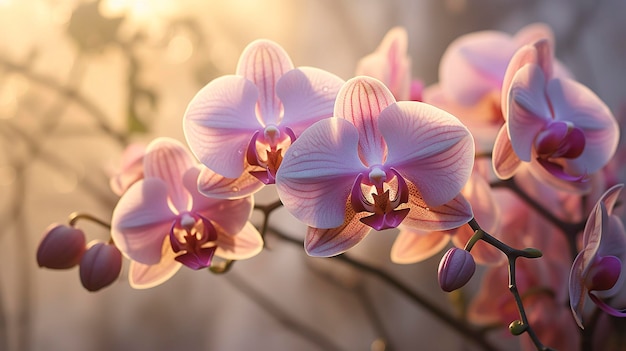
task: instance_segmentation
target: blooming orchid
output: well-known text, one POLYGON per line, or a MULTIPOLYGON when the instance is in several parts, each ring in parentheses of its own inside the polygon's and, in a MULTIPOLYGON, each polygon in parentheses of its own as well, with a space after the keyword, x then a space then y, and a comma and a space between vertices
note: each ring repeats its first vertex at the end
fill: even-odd
POLYGON ((380 81, 370 77, 360 76, 347 81, 338 94, 333 118, 322 120, 306 130, 287 152, 277 175, 277 191, 286 208, 297 218, 309 226, 305 243, 307 252, 315 256, 332 256, 345 251, 360 242, 371 229, 380 230, 397 227, 400 223, 421 230, 444 230, 460 226, 473 217, 469 203, 458 194, 470 176, 474 155, 473 140, 467 129, 453 116, 432 106, 418 102, 396 102, 388 88, 380 81))
POLYGON ((621 220, 616 215, 612 214, 615 204, 624 185, 618 184, 606 191, 598 201, 586 224, 583 235, 583 247, 575 259, 571 269, 569 281, 570 305, 576 321, 581 328, 583 328, 582 320, 586 297, 589 296, 594 303, 605 312, 613 316, 626 317, 626 310, 619 310, 612 307, 603 300, 615 295, 623 285, 626 275, 626 231, 621 220))
POLYGON ((200 191, 209 196, 236 198, 250 195, 258 190, 265 184, 273 184, 285 151, 306 128, 318 120, 331 116, 336 95, 343 82, 339 77, 318 68, 306 67, 294 68, 292 61, 282 47, 270 40, 258 40, 249 44, 242 53, 236 71, 236 75, 228 75, 215 79, 202 88, 191 101, 184 116, 184 131, 189 146, 198 159, 212 171, 202 171, 199 180, 200 191), (213 172, 232 180, 216 181, 213 172))
POLYGON ((505 123, 497 135, 493 153, 493 165, 497 176, 503 179, 509 178, 514 175, 522 163, 527 164, 534 175, 560 189, 575 192, 583 192, 589 189, 588 175, 597 171, 606 165, 615 152, 619 137, 618 127, 614 117, 606 105, 590 90, 576 81, 566 78, 558 78, 553 76, 553 57, 551 43, 546 40, 540 40, 531 45, 527 45, 518 50, 508 66, 503 85, 502 106, 505 123))
POLYGON ((207 198, 197 191, 197 179, 200 169, 193 157, 178 141, 167 138, 157 138, 147 148, 144 157, 144 178, 134 184, 123 194, 113 212, 111 234, 116 245, 131 261, 129 280, 132 286, 138 288, 148 288, 159 284, 170 278, 183 265, 193 269, 198 269, 209 266, 214 255, 227 259, 245 259, 255 255, 261 251, 263 245, 261 235, 248 221, 253 206, 252 197, 230 200, 207 198))
POLYGON ((375 51, 360 59, 357 65, 356 71, 356 75, 365 75, 373 77, 385 83, 395 97, 399 101, 409 100, 416 101, 421 101, 423 84, 420 80, 411 80, 411 58, 407 55, 408 39, 408 35, 406 29, 402 27, 395 27, 389 30, 375 51))

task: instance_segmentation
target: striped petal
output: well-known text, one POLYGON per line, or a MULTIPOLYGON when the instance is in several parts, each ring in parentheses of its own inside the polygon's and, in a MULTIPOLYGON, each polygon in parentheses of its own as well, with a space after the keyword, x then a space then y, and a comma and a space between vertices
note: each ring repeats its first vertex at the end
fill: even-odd
POLYGON ((344 222, 345 214, 345 205, 354 182, 358 174, 366 170, 357 155, 358 141, 358 132, 352 124, 342 119, 336 118, 330 118, 318 122, 306 130, 291 146, 286 152, 277 174, 276 184, 279 195, 284 205, 289 212, 307 225, 318 228, 334 228, 339 226, 344 222))
POLYGON ((472 137, 468 130, 458 119, 446 112, 428 104, 417 102, 399 102, 385 109, 381 114, 379 120, 379 130, 384 137, 388 147, 386 166, 395 168, 405 179, 416 185, 424 201, 431 206, 439 206, 451 200, 458 194, 469 178, 473 166, 474 156, 474 145, 472 137))
POLYGON ((507 123, 505 123, 498 133, 494 144, 492 160, 494 172, 499 179, 509 179, 514 175, 521 164, 521 161, 513 149, 508 134, 507 128, 507 123))
POLYGON ((305 241, 305 249, 308 255, 318 257, 329 257, 341 254, 361 242, 372 228, 359 221, 365 214, 356 214, 353 209, 349 201, 345 207, 346 216, 344 222, 338 227, 329 229, 325 229, 310 227, 307 230, 305 241))
POLYGON ((183 144, 174 139, 168 138, 157 138, 147 146, 144 158, 144 176, 147 178, 157 178, 162 180, 167 186, 170 200, 176 209, 181 212, 189 209, 191 199, 182 182, 183 176, 188 169, 194 167, 195 161, 183 144))
POLYGON ((473 217, 472 209, 468 201, 460 194, 446 204, 434 207, 429 207, 424 201, 420 195, 419 191, 412 184, 408 184, 410 193, 409 202, 410 213, 404 219, 402 223, 402 228, 415 231, 439 231, 457 228, 469 222, 473 217))
POLYGON ((260 190, 265 185, 246 170, 237 178, 227 178, 218 174, 206 167, 203 167, 198 177, 198 189, 200 193, 207 197, 226 199, 237 199, 249 196, 260 190))
POLYGON ((276 93, 276 86, 279 79, 288 71, 294 68, 293 63, 284 49, 277 44, 269 40, 261 39, 252 42, 246 47, 240 57, 236 71, 238 75, 242 76, 253 83, 258 88, 258 100, 256 104, 260 119, 264 126, 279 123, 283 107, 281 102, 276 93))
POLYGON ((383 163, 386 150, 386 146, 382 136, 378 129, 378 117, 383 109, 395 102, 395 99, 387 87, 381 82, 374 78, 364 76, 360 76, 347 81, 338 94, 335 105, 334 116, 348 120, 357 128, 359 136, 358 145, 359 155, 366 165, 370 166, 383 163))
POLYGON ((256 116, 255 109, 257 99, 259 94, 254 84, 242 77, 234 76, 223 76, 212 81, 199 91, 189 104, 183 119, 183 128, 187 142, 191 150, 200 161, 209 168, 225 177, 236 178, 240 176, 244 169, 245 152, 254 132, 262 127, 256 116))

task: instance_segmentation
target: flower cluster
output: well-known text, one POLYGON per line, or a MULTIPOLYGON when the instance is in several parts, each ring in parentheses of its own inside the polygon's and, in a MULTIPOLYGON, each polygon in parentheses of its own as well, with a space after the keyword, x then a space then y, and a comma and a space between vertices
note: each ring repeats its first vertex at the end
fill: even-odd
POLYGON ((623 186, 610 183, 618 178, 607 166, 617 151, 619 130, 615 117, 599 97, 577 80, 554 56, 554 36, 548 27, 533 23, 513 36, 493 30, 469 34, 451 42, 441 61, 439 83, 427 87, 411 77, 411 59, 407 53, 407 31, 394 27, 376 50, 356 64, 356 75, 346 81, 324 70, 311 67, 295 67, 285 50, 271 40, 255 40, 243 50, 235 74, 216 78, 200 90, 190 102, 182 120, 187 146, 170 138, 158 138, 144 148, 133 146, 110 186, 121 197, 112 212, 110 244, 96 245, 85 252, 85 234, 73 227, 54 227, 42 241, 37 257, 41 266, 63 269, 80 263, 82 284, 94 291, 115 281, 121 268, 108 248, 119 250, 130 262, 128 278, 134 288, 150 288, 165 282, 183 266, 196 270, 215 266, 216 257, 227 262, 251 258, 262 251, 266 225, 259 231, 249 222, 254 206, 253 195, 262 188, 273 184, 283 207, 307 226, 303 247, 309 255, 328 257, 342 254, 363 241, 370 232, 396 228, 400 231, 389 257, 399 264, 415 263, 435 255, 452 242, 439 267, 439 283, 446 292, 463 287, 476 272, 476 262, 484 266, 481 288, 468 306, 468 318, 476 324, 510 324, 512 334, 529 333, 522 341, 524 349, 543 348, 542 342, 569 350, 578 348, 577 325, 582 328, 588 315, 587 298, 610 315, 624 317, 626 312, 615 307, 626 298, 622 288, 626 274, 626 231, 613 210, 623 186))

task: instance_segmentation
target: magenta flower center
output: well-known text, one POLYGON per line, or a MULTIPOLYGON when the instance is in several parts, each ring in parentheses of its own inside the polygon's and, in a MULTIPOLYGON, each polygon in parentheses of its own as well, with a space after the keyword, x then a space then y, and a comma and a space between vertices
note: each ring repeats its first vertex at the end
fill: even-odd
POLYGON ((622 263, 620 259, 614 256, 605 256, 596 260, 590 267, 585 279, 585 284, 591 292, 593 290, 600 291, 609 290, 615 285, 621 273, 622 263))
POLYGON ((183 213, 175 221, 170 232, 170 243, 174 252, 178 254, 175 259, 189 268, 196 270, 210 266, 212 258, 216 249, 217 231, 210 221, 206 218, 188 213, 183 213))
POLYGON ((276 125, 267 125, 263 131, 256 131, 251 140, 248 146, 246 157, 249 164, 263 170, 252 170, 250 173, 265 184, 275 184, 276 173, 282 161, 284 152, 296 139, 295 135, 290 128, 284 128, 282 132, 276 125))
POLYGON ((571 181, 581 181, 585 179, 585 175, 576 175, 568 174, 563 165, 563 159, 574 159, 578 157, 583 153, 586 143, 585 136, 582 130, 569 122, 560 121, 556 121, 551 123, 537 135, 534 145, 537 156, 537 161, 551 174, 561 179, 571 181))
POLYGON ((386 171, 379 165, 370 167, 368 174, 361 173, 357 177, 351 190, 351 204, 356 213, 368 212, 373 214, 359 219, 365 224, 377 230, 382 230, 397 227, 409 212, 409 208, 397 209, 400 205, 408 202, 409 191, 406 182, 399 173, 392 168, 386 171))

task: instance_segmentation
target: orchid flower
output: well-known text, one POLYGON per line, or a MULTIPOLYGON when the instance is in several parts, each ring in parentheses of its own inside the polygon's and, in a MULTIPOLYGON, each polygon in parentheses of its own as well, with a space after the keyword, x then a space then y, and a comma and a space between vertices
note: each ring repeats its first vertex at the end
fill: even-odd
POLYGON ((245 197, 257 191, 265 184, 273 184, 285 151, 304 129, 320 119, 331 116, 336 95, 343 82, 339 77, 320 69, 308 67, 294 68, 292 61, 282 47, 270 40, 258 40, 249 44, 242 53, 236 71, 236 75, 223 76, 212 81, 202 88, 190 102, 184 116, 184 132, 190 148, 200 161, 210 169, 202 172, 199 179, 200 191, 208 196, 230 198, 245 197), (230 179, 216 181, 213 172, 230 179))
POLYGON ((619 310, 606 303, 604 299, 614 296, 621 288, 626 278, 626 231, 619 217, 612 214, 613 209, 624 184, 618 184, 607 190, 596 204, 586 224, 583 235, 583 247, 577 256, 571 268, 569 280, 570 307, 579 326, 583 328, 582 318, 584 310, 585 302, 587 295, 602 310, 611 315, 619 317, 626 317, 626 309, 619 310))
POLYGON ((406 29, 402 27, 394 27, 388 31, 378 47, 374 52, 364 57, 358 62, 356 70, 356 75, 365 75, 373 77, 385 83, 395 97, 399 101, 411 100, 414 101, 421 101, 423 84, 420 80, 411 80, 411 58, 407 55, 408 41, 408 35, 406 29))
POLYGON ((562 190, 574 192, 584 192, 589 190, 588 176, 604 167, 615 153, 619 137, 619 130, 616 121, 608 107, 588 88, 571 79, 553 77, 553 57, 551 43, 546 40, 540 40, 531 45, 527 45, 518 50, 508 66, 503 85, 502 106, 505 123, 498 133, 493 151, 493 165, 497 176, 503 179, 512 177, 522 163, 526 164, 535 176, 562 190))
POLYGON ((131 285, 136 288, 146 288, 158 285, 170 278, 183 265, 193 269, 198 269, 209 266, 214 255, 226 259, 238 260, 252 257, 261 251, 263 245, 261 235, 248 221, 252 211, 253 202, 251 197, 232 200, 208 198, 198 192, 197 183, 200 167, 180 142, 167 138, 158 138, 147 147, 143 162, 144 178, 131 186, 121 197, 113 212, 111 234, 116 245, 131 262, 129 278, 131 285))
POLYGON ((331 256, 343 252, 357 244, 373 229, 380 230, 397 227, 401 223, 411 228, 425 230, 445 230, 463 225, 473 217, 470 205, 459 193, 469 177, 472 169, 474 152, 472 135, 454 116, 427 104, 412 101, 396 102, 388 88, 376 78, 360 76, 348 81, 340 90, 335 105, 334 117, 320 121, 307 129, 285 154, 283 163, 277 174, 277 190, 286 209, 311 228, 307 231, 305 247, 309 254, 315 256, 331 256))

